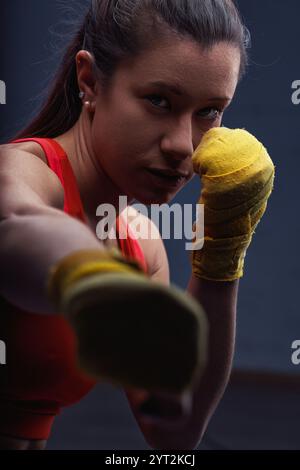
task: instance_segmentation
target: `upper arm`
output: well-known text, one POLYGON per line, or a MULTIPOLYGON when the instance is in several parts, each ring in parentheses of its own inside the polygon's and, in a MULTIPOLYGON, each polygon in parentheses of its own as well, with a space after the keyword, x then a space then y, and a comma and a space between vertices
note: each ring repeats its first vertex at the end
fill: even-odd
POLYGON ((135 226, 140 225, 142 228, 141 233, 146 235, 138 238, 138 241, 144 254, 146 261, 149 275, 151 279, 162 283, 168 285, 170 284, 169 266, 168 259, 165 247, 159 231, 155 224, 146 216, 138 212, 132 207, 130 207, 127 214, 129 226, 133 219, 135 220, 135 226))
POLYGON ((64 192, 58 177, 53 173, 45 163, 36 156, 23 150, 18 149, 17 150, 5 145, 0 147, 0 219, 5 218, 12 214, 22 214, 31 213, 36 209, 47 206, 59 209, 63 209, 64 192))
POLYGON ((151 279, 162 282, 164 284, 169 285, 170 283, 169 264, 167 255, 163 241, 159 235, 159 238, 155 240, 150 241, 151 245, 149 258, 150 272, 151 279))

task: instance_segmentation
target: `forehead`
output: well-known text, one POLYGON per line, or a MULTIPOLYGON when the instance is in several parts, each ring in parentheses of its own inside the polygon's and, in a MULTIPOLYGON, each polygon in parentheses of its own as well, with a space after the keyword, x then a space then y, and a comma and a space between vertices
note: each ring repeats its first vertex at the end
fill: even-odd
POLYGON ((160 41, 154 44, 151 50, 144 51, 141 55, 124 63, 120 70, 123 80, 133 83, 137 83, 144 87, 154 82, 167 82, 182 89, 187 97, 194 97, 200 93, 200 98, 204 98, 214 94, 227 94, 231 99, 233 94, 238 80, 240 64, 240 52, 236 46, 223 42, 216 44, 210 48, 205 49, 190 39, 171 38, 160 41))

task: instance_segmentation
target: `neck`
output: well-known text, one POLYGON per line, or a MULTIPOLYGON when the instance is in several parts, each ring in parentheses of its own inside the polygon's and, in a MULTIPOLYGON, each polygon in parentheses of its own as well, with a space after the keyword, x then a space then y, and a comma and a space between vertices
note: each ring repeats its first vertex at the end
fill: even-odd
MULTIPOLYGON (((101 166, 99 160, 92 149, 91 126, 85 113, 81 113, 80 118, 70 130, 64 134, 54 139, 63 147, 67 155, 75 175, 79 190, 85 213, 89 221, 93 222, 96 221, 96 211, 99 205, 104 204, 108 204, 113 205, 118 215, 120 209, 125 209, 124 205, 120 205, 120 196, 124 196, 121 191, 104 171, 101 166)), ((131 200, 129 198, 126 203, 130 204, 131 200)))

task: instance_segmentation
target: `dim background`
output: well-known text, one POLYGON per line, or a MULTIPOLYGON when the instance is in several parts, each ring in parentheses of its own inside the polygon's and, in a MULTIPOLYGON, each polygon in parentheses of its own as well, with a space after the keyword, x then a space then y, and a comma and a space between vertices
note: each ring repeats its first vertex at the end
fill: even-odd
MULTIPOLYGON (((300 3, 296 0, 240 0, 238 4, 244 20, 251 33, 252 43, 248 73, 239 86, 233 103, 225 115, 223 124, 229 127, 245 128, 264 142, 276 166, 275 188, 262 222, 258 227, 246 257, 245 274, 240 283, 238 306, 237 335, 234 370, 243 372, 229 387, 200 448, 300 448, 293 431, 294 416, 300 411, 297 404, 298 378, 300 368, 291 363, 291 342, 300 338, 299 299, 300 276, 298 243, 299 237, 299 140, 300 106, 293 105, 291 98, 293 92, 291 85, 294 80, 300 80, 300 62, 298 52, 300 3), (289 377, 294 386, 270 385, 267 380, 250 381, 252 372, 254 377, 289 377)), ((61 57, 58 47, 65 43, 57 37, 57 33, 64 33, 69 28, 59 25, 62 16, 61 2, 53 0, 0 0, 0 37, 1 45, 0 78, 6 82, 6 104, 0 106, 0 143, 5 143, 35 114, 61 57)), ((58 418, 48 448, 135 449, 148 448, 138 430, 121 390, 102 384, 78 405, 67 410, 58 418)), ((184 248, 185 240, 166 241, 173 283, 185 288, 191 271, 187 253, 184 248)), ((195 178, 171 203, 196 203, 200 192, 200 183, 195 178)), ((67 2, 71 11, 73 6, 83 14, 88 1, 67 2)))

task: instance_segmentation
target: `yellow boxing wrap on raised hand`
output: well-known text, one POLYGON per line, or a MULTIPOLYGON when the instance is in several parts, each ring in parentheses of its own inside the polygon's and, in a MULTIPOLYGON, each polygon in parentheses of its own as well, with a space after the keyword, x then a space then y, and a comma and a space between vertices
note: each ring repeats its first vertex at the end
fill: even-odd
POLYGON ((266 149, 255 137, 245 130, 241 129, 230 129, 222 127, 212 129, 205 134, 199 146, 193 155, 194 171, 200 175, 202 188, 199 203, 204 205, 204 243, 202 249, 192 251, 192 266, 195 277, 218 281, 231 281, 242 277, 244 273, 244 259, 256 228, 267 207, 268 199, 274 187, 275 167, 266 149))

